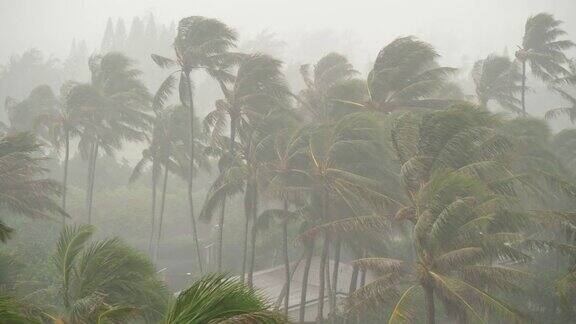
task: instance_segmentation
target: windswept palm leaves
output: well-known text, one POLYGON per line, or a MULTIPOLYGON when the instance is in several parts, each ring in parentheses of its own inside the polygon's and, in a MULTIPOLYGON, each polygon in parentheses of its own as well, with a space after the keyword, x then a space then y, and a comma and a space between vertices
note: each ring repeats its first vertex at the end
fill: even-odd
POLYGON ((569 73, 565 66, 567 59, 565 51, 571 49, 574 45, 573 41, 558 38, 567 34, 564 30, 560 28, 562 22, 555 19, 553 15, 546 13, 540 13, 529 18, 526 22, 522 44, 516 53, 516 57, 522 65, 522 78, 521 107, 524 114, 526 114, 525 93, 526 92, 527 66, 529 66, 532 73, 538 78, 544 81, 550 81, 569 73))
POLYGON ((216 19, 211 19, 198 16, 191 16, 181 20, 178 25, 178 32, 174 44, 176 60, 153 54, 152 58, 160 67, 165 68, 178 67, 176 71, 170 74, 179 73, 179 96, 181 104, 188 108, 189 122, 188 132, 189 136, 188 147, 189 162, 188 187, 188 195, 190 214, 195 245, 199 268, 202 273, 203 269, 195 223, 193 197, 192 198, 194 161, 195 152, 194 147, 194 125, 195 121, 193 99, 193 82, 190 76, 192 71, 203 70, 222 84, 232 78, 228 70, 235 60, 236 55, 230 54, 229 49, 234 47, 237 37, 235 31, 216 19))
POLYGON ((74 323, 94 323, 106 318, 107 322, 114 323, 125 323, 127 318, 141 318, 147 321, 155 321, 161 318, 167 303, 167 293, 163 284, 155 277, 156 271, 150 262, 142 255, 127 246, 116 238, 93 242, 89 242, 94 233, 94 227, 86 225, 76 227, 65 227, 62 231, 54 258, 54 262, 59 278, 57 283, 64 312, 61 316, 64 321, 74 323))
POLYGON ((494 55, 491 55, 486 58, 476 62, 471 73, 475 86, 476 95, 480 105, 487 108, 490 101, 494 101, 503 108, 519 114, 522 113, 520 105, 520 101, 516 96, 521 90, 519 83, 521 79, 521 75, 519 71, 518 66, 507 57, 494 55))
MULTIPOLYGON (((66 215, 63 210, 54 199, 62 193, 60 185, 53 180, 42 178, 46 171, 41 164, 44 159, 39 156, 40 147, 31 133, 18 133, 13 135, 5 135, 0 138, 0 208, 6 212, 22 215, 35 218, 46 217, 57 214, 66 215)), ((10 236, 12 229, 0 221, 0 241, 5 242, 10 236)))
MULTIPOLYGON (((247 55, 240 61, 237 72, 227 87, 226 82, 222 82, 221 86, 224 93, 224 98, 216 102, 216 109, 207 115, 204 122, 206 127, 212 134, 213 142, 223 148, 222 152, 226 152, 221 156, 222 172, 227 172, 229 167, 236 167, 236 143, 238 132, 240 136, 240 155, 237 159, 246 163, 253 162, 246 153, 254 143, 252 138, 256 136, 263 138, 269 135, 262 131, 263 127, 256 129, 263 119, 264 121, 272 110, 286 109, 289 105, 288 99, 289 89, 281 69, 281 62, 267 55, 259 54, 247 55), (230 120, 230 131, 229 146, 222 142, 222 128, 225 124, 226 116, 230 120)), ((224 225, 224 217, 226 197, 222 195, 220 218, 218 224, 219 235, 217 255, 217 269, 220 270, 222 266, 222 244, 224 225)), ((223 185, 222 174, 216 181, 213 190, 209 193, 209 197, 214 196, 214 191, 223 185)), ((211 216, 205 208, 201 215, 205 218, 211 216)))
POLYGON ((94 188, 96 165, 100 148, 111 156, 127 141, 140 141, 144 139, 144 132, 149 126, 150 117, 146 112, 149 108, 150 96, 146 88, 139 79, 140 71, 133 68, 131 60, 122 54, 118 53, 109 53, 103 56, 92 57, 89 63, 91 74, 91 82, 86 84, 77 84, 69 90, 66 100, 66 106, 76 114, 78 114, 78 127, 81 133, 79 144, 79 150, 82 157, 88 161, 88 174, 86 202, 88 224, 92 221, 93 194, 94 188))
POLYGON ((190 287, 180 293, 166 315, 164 322, 166 324, 234 323, 267 323, 272 324, 287 323, 286 319, 280 314, 271 310, 271 307, 259 293, 233 278, 222 275, 212 275, 201 278, 190 287))
POLYGON ((368 98, 366 102, 356 104, 355 106, 387 113, 400 109, 422 108, 427 109, 436 109, 443 108, 450 104, 451 100, 434 98, 436 94, 447 84, 449 76, 455 72, 454 68, 440 66, 437 62, 439 56, 435 49, 429 44, 411 37, 403 37, 395 40, 383 48, 379 53, 367 78, 367 86, 368 98))

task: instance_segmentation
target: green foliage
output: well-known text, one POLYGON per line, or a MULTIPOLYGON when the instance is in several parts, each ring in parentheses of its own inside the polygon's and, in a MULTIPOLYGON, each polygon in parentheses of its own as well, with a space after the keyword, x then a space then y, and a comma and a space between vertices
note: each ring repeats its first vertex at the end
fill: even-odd
POLYGON ((266 323, 283 323, 287 321, 278 313, 271 310, 267 302, 255 291, 237 280, 224 275, 209 275, 200 279, 184 291, 180 292, 167 314, 164 323, 168 324, 209 323, 230 323, 243 322, 266 323))

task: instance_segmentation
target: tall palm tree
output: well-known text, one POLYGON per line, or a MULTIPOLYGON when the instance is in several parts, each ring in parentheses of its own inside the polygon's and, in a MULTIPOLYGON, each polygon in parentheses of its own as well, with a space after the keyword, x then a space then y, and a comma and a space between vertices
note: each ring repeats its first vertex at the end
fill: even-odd
MULTIPOLYGON (((40 147, 33 135, 28 133, 17 133, 12 135, 3 135, 0 139, 0 205, 2 209, 8 212, 34 218, 48 217, 55 214, 66 215, 64 211, 54 199, 62 194, 61 186, 56 182, 42 177, 46 171, 41 164, 45 159, 39 155, 40 147)), ((0 220, 0 242, 6 242, 13 230, 0 220)))
POLYGON ((78 123, 81 130, 81 137, 79 143, 79 150, 82 156, 88 160, 88 174, 86 202, 88 218, 88 223, 91 223, 93 196, 96 168, 96 164, 100 148, 110 155, 120 148, 125 141, 140 141, 144 139, 144 132, 149 126, 150 116, 147 112, 150 106, 150 96, 146 88, 139 78, 140 72, 132 67, 132 61, 122 54, 113 52, 105 55, 92 57, 89 63, 91 74, 91 82, 86 84, 78 84, 71 88, 69 92, 66 105, 76 112, 81 116, 78 123))
POLYGON ((297 98, 303 113, 308 114, 313 120, 327 122, 336 120, 350 109, 341 103, 340 101, 358 102, 364 99, 366 95, 365 87, 362 81, 356 78, 358 73, 353 67, 346 57, 337 53, 329 53, 318 61, 313 67, 312 72, 309 65, 304 65, 300 67, 300 73, 306 86, 299 94, 297 98))
POLYGON ((518 114, 522 114, 522 110, 520 106, 520 101, 516 96, 521 90, 521 86, 518 84, 522 78, 516 63, 511 61, 508 57, 495 55, 488 55, 490 56, 476 62, 471 72, 472 78, 474 82, 476 95, 480 106, 487 108, 490 101, 494 101, 502 107, 518 114))
POLYGON ((378 229, 391 237, 390 222, 407 222, 412 229, 407 238, 416 254, 412 260, 408 254, 403 260, 387 257, 366 258, 357 262, 361 269, 372 270, 381 275, 378 279, 355 291, 350 300, 354 307, 393 302, 390 324, 406 320, 430 323, 435 323, 436 298, 444 304, 448 316, 464 322, 476 319, 486 320, 478 315, 480 310, 492 310, 513 322, 522 320, 523 316, 491 294, 499 289, 515 293, 529 276, 520 271, 502 264, 500 260, 526 261, 531 258, 521 251, 519 245, 524 239, 517 231, 516 219, 507 211, 513 204, 517 177, 509 164, 512 145, 505 135, 500 133, 501 120, 484 109, 467 106, 461 106, 419 116, 412 112, 394 117, 390 130, 393 153, 401 164, 399 192, 404 192, 405 198, 396 200, 393 216, 364 216, 333 222, 324 226, 326 231, 372 233, 378 229), (413 310, 423 294, 426 307, 424 320, 413 310))
POLYGON ((192 324, 225 322, 252 323, 267 323, 274 324, 287 323, 287 319, 280 314, 271 310, 271 307, 260 294, 243 283, 224 275, 210 275, 197 280, 192 286, 181 292, 166 314, 163 324, 192 324))
MULTIPOLYGON (((70 143, 72 139, 81 135, 79 127, 80 114, 67 105, 67 99, 71 90, 76 84, 73 82, 67 82, 60 88, 60 98, 56 109, 47 112, 36 117, 35 122, 35 127, 44 138, 58 151, 63 147, 64 151, 63 165, 63 176, 62 183, 63 187, 62 202, 62 209, 66 212, 66 205, 68 178, 68 174, 70 154, 70 143)), ((65 217, 62 222, 65 223, 65 217)))
POLYGON ((136 317, 148 321, 156 321, 161 318, 167 306, 169 294, 163 283, 156 278, 156 271, 149 260, 116 238, 93 242, 88 242, 94 233, 94 228, 90 224, 77 227, 65 227, 62 231, 57 244, 57 250, 54 257, 54 263, 58 276, 57 285, 65 314, 52 316, 71 322, 98 322, 104 318, 113 323, 125 323, 128 318, 136 317))
POLYGON ((526 114, 525 94, 526 90, 527 68, 527 64, 530 68, 530 71, 538 78, 546 82, 550 81, 559 76, 564 75, 568 72, 564 66, 567 62, 565 51, 571 49, 575 44, 569 40, 559 40, 558 38, 566 34, 564 30, 560 28, 562 22, 555 19, 553 15, 546 13, 540 13, 527 19, 525 26, 522 44, 516 53, 517 60, 521 63, 522 69, 522 80, 521 103, 522 112, 526 114))
MULTIPOLYGON (((152 55, 152 59, 161 67, 166 68, 177 66, 178 68, 174 73, 180 73, 179 90, 179 95, 182 105, 188 108, 189 119, 189 150, 190 162, 189 170, 194 169, 194 116, 193 93, 193 83, 190 75, 192 71, 203 70, 216 79, 222 82, 231 79, 227 69, 232 63, 232 55, 227 51, 234 46, 237 38, 235 31, 216 19, 211 19, 198 16, 190 16, 179 21, 178 31, 174 44, 176 61, 159 55, 152 55)), ((192 171, 188 174, 188 196, 193 235, 195 240, 199 269, 203 271, 202 261, 198 241, 194 214, 193 191, 193 175, 192 171)))
POLYGON ((439 55, 433 47, 429 44, 411 37, 402 37, 391 42, 380 51, 367 78, 366 85, 368 97, 364 102, 350 102, 344 101, 352 106, 387 113, 400 109, 421 108, 433 109, 444 108, 454 100, 440 99, 435 97, 441 89, 447 85, 448 79, 457 69, 440 66, 437 62, 439 55))
MULTIPOLYGON (((222 127, 225 123, 226 116, 230 121, 230 134, 228 154, 224 157, 224 161, 229 160, 228 164, 233 164, 236 159, 236 142, 238 129, 246 133, 245 129, 255 127, 255 120, 264 118, 271 109, 279 109, 288 107, 289 90, 281 69, 281 62, 267 55, 261 54, 246 55, 239 61, 237 73, 227 85, 223 82, 222 89, 226 98, 216 101, 216 109, 207 115, 205 119, 206 126, 212 129, 213 138, 221 137, 222 127)), ((218 222, 219 237, 218 242, 217 257, 218 271, 222 266, 222 254, 224 222, 224 213, 226 197, 222 197, 220 218, 218 222)), ((206 213, 201 214, 205 217, 210 215, 206 213)))

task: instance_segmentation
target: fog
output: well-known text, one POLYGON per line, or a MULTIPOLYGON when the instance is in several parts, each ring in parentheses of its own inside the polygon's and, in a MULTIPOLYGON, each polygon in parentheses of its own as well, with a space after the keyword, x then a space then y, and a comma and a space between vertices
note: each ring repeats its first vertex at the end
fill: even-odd
POLYGON ((571 18, 575 15, 576 2, 568 0, 483 0, 452 0, 434 1, 414 0, 396 1, 392 0, 376 1, 359 0, 354 2, 321 0, 315 1, 276 1, 256 0, 238 1, 156 0, 104 0, 100 1, 80 0, 2 0, 0 4, 0 38, 4 42, 0 52, 0 59, 5 60, 11 55, 35 47, 59 57, 67 54, 73 38, 86 40, 90 49, 95 49, 99 44, 108 17, 116 18, 123 17, 128 22, 135 16, 143 17, 151 13, 162 23, 176 22, 184 15, 199 15, 218 18, 235 27, 244 39, 263 30, 270 30, 294 46, 309 34, 328 30, 339 35, 350 35, 355 46, 346 49, 358 63, 373 59, 380 45, 402 35, 415 35, 434 44, 449 64, 458 64, 464 55, 475 58, 497 51, 503 51, 507 46, 512 52, 521 37, 525 17, 541 12, 553 12, 560 19, 566 22, 565 29, 570 33, 576 32, 576 24, 571 18))
POLYGON ((576 310, 576 0, 242 0, 0 0, 0 323, 116 324, 299 323, 371 324, 572 323, 576 310))

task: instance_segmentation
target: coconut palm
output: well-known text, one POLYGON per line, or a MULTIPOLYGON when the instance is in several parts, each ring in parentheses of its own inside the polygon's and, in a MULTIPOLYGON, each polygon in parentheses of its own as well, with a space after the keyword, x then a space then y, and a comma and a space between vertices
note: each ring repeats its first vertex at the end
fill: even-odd
POLYGON ((299 94, 297 98, 299 102, 301 110, 315 120, 325 122, 334 121, 351 109, 340 101, 358 102, 364 99, 366 95, 364 85, 362 81, 356 78, 358 73, 353 67, 346 57, 337 53, 329 53, 318 61, 311 70, 309 65, 304 65, 300 67, 300 73, 306 86, 299 94))
POLYGON ((91 74, 91 82, 86 84, 78 84, 71 88, 68 94, 66 105, 77 114, 81 116, 78 123, 81 130, 81 135, 79 143, 79 150, 82 156, 89 161, 86 202, 88 219, 88 223, 91 223, 93 196, 96 168, 96 164, 100 148, 110 155, 120 148, 125 141, 140 141, 144 139, 144 132, 149 126, 150 116, 147 112, 151 96, 139 78, 140 72, 132 67, 132 61, 122 54, 113 52, 105 55, 92 57, 89 63, 91 74))
POLYGON ((518 84, 522 78, 516 63, 511 61, 508 57, 495 55, 490 55, 484 59, 480 60, 475 63, 471 73, 475 86, 476 96, 481 107, 488 107, 489 101, 494 101, 503 108, 521 114, 520 100, 516 97, 517 93, 521 91, 521 86, 518 84))
MULTIPOLYGON (((50 217, 52 215, 67 215, 54 199, 61 195, 61 187, 57 182, 43 177, 46 172, 42 165, 44 158, 39 156, 40 146, 33 135, 28 133, 18 133, 11 135, 3 135, 0 139, 0 205, 4 211, 29 217, 36 218, 50 217)), ((12 229, 0 221, 0 241, 5 242, 10 236, 12 229)))
POLYGON ((569 40, 562 40, 557 39, 567 33, 560 27, 562 22, 555 19, 553 15, 546 13, 540 13, 527 19, 525 26, 522 44, 516 53, 517 60, 521 63, 522 69, 522 80, 521 103, 522 112, 526 115, 525 92, 526 92, 527 66, 529 66, 531 72, 538 78, 547 82, 569 73, 564 65, 568 62, 564 51, 571 49, 575 44, 569 40))
POLYGON ((571 89, 566 89, 566 86, 576 86, 576 60, 570 60, 569 67, 570 73, 566 76, 555 79, 552 82, 552 90, 561 96, 568 104, 567 106, 560 107, 549 110, 546 112, 545 117, 547 119, 553 119, 559 117, 560 115, 564 115, 568 117, 571 123, 574 123, 576 120, 576 96, 569 90, 571 89))
POLYGON ((198 280, 190 287, 180 293, 168 311, 164 320, 165 324, 226 323, 286 323, 287 319, 280 314, 271 310, 271 307, 259 293, 233 278, 222 275, 209 275, 198 280))
MULTIPOLYGON (((259 54, 246 55, 239 61, 237 73, 229 83, 229 86, 222 84, 225 98, 216 102, 216 109, 207 115, 204 121, 207 127, 211 129, 212 137, 216 139, 221 137, 222 127, 225 123, 226 116, 230 118, 230 135, 227 155, 223 157, 223 163, 235 164, 236 152, 237 129, 254 127, 255 120, 261 119, 273 109, 286 108, 289 104, 288 100, 289 92, 288 87, 281 70, 281 62, 267 55, 259 54)), ((222 266, 222 244, 224 224, 225 196, 221 204, 221 212, 218 224, 219 236, 217 254, 218 271, 222 266)), ((205 217, 210 216, 206 213, 201 214, 205 217)))
POLYGON ((392 303, 393 310, 388 323, 397 323, 407 320, 419 322, 436 323, 435 300, 442 302, 448 316, 464 322, 489 320, 483 312, 489 311, 505 318, 507 322, 523 323, 526 319, 522 314, 494 295, 494 291, 517 292, 522 291, 522 284, 531 279, 530 275, 518 269, 504 265, 508 259, 512 262, 525 262, 531 258, 517 247, 523 237, 519 234, 511 233, 499 224, 510 222, 502 211, 502 197, 494 194, 481 182, 465 174, 449 171, 435 171, 413 199, 417 209, 411 238, 416 254, 415 260, 402 260, 387 258, 371 258, 358 260, 359 267, 377 271, 380 275, 375 281, 356 291, 350 299, 354 307, 374 303, 378 304, 386 300, 392 303), (416 305, 423 295, 426 307, 425 316, 419 317, 416 305))
POLYGON ((380 275, 377 279, 352 294, 350 300, 352 308, 391 303, 392 311, 389 322, 411 321, 435 323, 436 298, 442 302, 448 316, 463 322, 488 319, 483 311, 493 311, 505 317, 510 322, 525 320, 523 316, 493 295, 495 291, 516 292, 529 276, 521 271, 504 265, 505 261, 524 262, 531 258, 518 248, 524 237, 511 229, 517 229, 514 219, 506 212, 514 200, 515 178, 511 166, 506 164, 511 145, 506 136, 499 133, 500 119, 483 109, 467 106, 460 106, 418 117, 413 113, 405 113, 394 118, 390 130, 393 151, 401 165, 399 192, 405 192, 405 198, 394 200, 399 205, 391 209, 393 216, 362 216, 325 224, 321 228, 332 233, 360 231, 366 235, 379 231, 394 237, 390 231, 390 222, 408 222, 412 231, 407 237, 416 254, 412 259, 408 254, 402 260, 388 257, 365 258, 356 262, 363 270, 372 270, 380 275), (425 315, 419 318, 418 306, 422 300, 426 306, 425 315))
POLYGON ((168 300, 168 293, 162 282, 156 278, 156 271, 151 263, 142 255, 115 238, 100 241, 88 242, 94 233, 94 228, 90 224, 77 227, 65 227, 62 231, 57 244, 57 250, 54 257, 54 265, 58 274, 57 286, 64 313, 52 317, 75 323, 92 322, 98 322, 104 319, 112 323, 125 323, 128 318, 139 318, 149 321, 157 321, 163 316, 168 300))
MULTIPOLYGON (((62 201, 62 209, 66 212, 66 206, 67 190, 70 153, 70 141, 75 137, 80 136, 79 121, 82 117, 78 112, 66 105, 68 96, 70 91, 76 84, 72 82, 68 82, 63 85, 60 90, 60 97, 56 109, 51 110, 39 115, 35 118, 35 128, 39 134, 47 140, 56 151, 60 151, 63 146, 64 152, 63 165, 63 175, 62 184, 63 188, 62 201)), ((63 218, 63 223, 65 222, 65 218, 63 218)))
MULTIPOLYGON (((203 70, 220 82, 225 82, 231 77, 227 69, 234 61, 228 50, 234 46, 237 38, 236 33, 226 25, 215 19, 211 19, 198 16, 190 16, 179 21, 178 31, 174 44, 176 56, 175 60, 158 55, 152 55, 152 59, 161 67, 166 68, 177 66, 178 68, 174 73, 180 73, 179 90, 179 95, 182 105, 188 108, 189 119, 189 156, 194 157, 194 116, 193 93, 193 83, 190 75, 192 71, 203 70)), ((193 188, 193 173, 190 171, 188 182, 188 196, 190 213, 200 272, 203 270, 195 223, 192 192, 193 188)), ((189 170, 194 170, 194 159, 190 158, 189 170)))
POLYGON ((40 115, 51 114, 57 110, 59 104, 58 99, 48 85, 41 85, 34 88, 30 93, 27 98, 19 102, 11 98, 7 98, 5 108, 7 112, 10 123, 10 128, 12 132, 35 131, 35 122, 40 115))
POLYGON ((441 66, 436 62, 439 56, 435 49, 429 44, 411 37, 402 37, 391 42, 380 51, 367 78, 366 85, 368 97, 364 102, 346 102, 351 106, 388 113, 400 109, 422 108, 429 109, 445 108, 454 100, 440 99, 435 97, 448 82, 448 77, 454 73, 457 69, 441 66))

